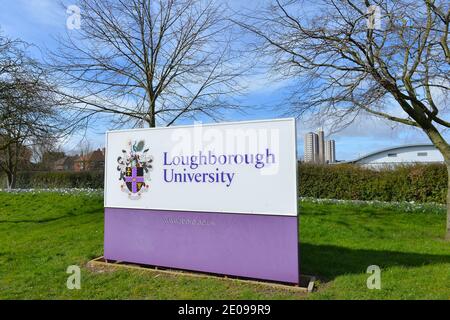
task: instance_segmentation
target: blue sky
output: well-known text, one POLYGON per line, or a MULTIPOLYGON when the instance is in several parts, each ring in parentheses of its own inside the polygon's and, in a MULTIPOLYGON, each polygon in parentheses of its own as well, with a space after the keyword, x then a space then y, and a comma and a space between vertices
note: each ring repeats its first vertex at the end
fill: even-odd
MULTIPOLYGON (((43 50, 54 47, 54 36, 66 32, 66 21, 67 15, 59 0, 0 0, 1 4, 0 11, 0 26, 5 35, 14 38, 19 38, 35 45, 43 50)), ((428 138, 418 130, 371 117, 358 118, 350 127, 327 137, 336 140, 337 160, 349 160, 356 157, 386 147, 412 143, 429 142, 428 138)), ((284 112, 273 109, 275 105, 283 102, 283 97, 287 92, 286 85, 263 74, 252 79, 252 86, 248 93, 240 98, 242 104, 257 106, 258 108, 247 110, 245 114, 233 112, 227 114, 227 121, 279 118, 284 112)), ((96 124, 95 128, 90 128, 87 133, 93 147, 103 147, 104 133, 108 128, 108 123, 107 119, 96 124)), ((303 135, 307 132, 315 130, 321 124, 308 121, 300 121, 298 125, 298 145, 299 155, 303 156, 303 135)), ((65 144, 64 148, 70 152, 75 150, 80 137, 76 136, 65 144)), ((246 7, 253 7, 261 5, 261 1, 253 0, 244 2, 246 7)), ((234 0, 230 3, 236 10, 241 6, 242 1, 234 0)), ((40 56, 39 50, 34 49, 33 54, 40 56)))

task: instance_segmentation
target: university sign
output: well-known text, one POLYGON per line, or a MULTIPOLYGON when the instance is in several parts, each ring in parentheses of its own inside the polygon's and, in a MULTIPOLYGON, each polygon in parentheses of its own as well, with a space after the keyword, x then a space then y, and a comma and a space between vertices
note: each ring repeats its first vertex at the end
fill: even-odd
POLYGON ((105 212, 105 259, 116 260, 173 268, 293 283, 299 282, 298 258, 298 238, 295 119, 273 120, 114 131, 107 132, 106 139, 105 212))

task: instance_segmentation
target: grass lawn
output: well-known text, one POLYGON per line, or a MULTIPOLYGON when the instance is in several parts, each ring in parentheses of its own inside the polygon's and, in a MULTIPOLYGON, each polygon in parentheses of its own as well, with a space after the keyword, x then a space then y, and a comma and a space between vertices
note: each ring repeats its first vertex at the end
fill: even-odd
POLYGON ((299 293, 234 282, 224 279, 205 279, 149 273, 138 271, 93 272, 84 267, 87 261, 102 254, 103 228, 103 201, 100 195, 44 193, 9 194, 0 192, 0 299, 305 299, 450 299, 450 243, 443 240, 445 212, 407 213, 397 210, 365 205, 326 204, 302 203, 300 210, 301 268, 305 274, 316 274, 321 278, 318 291, 307 296, 299 293), (67 290, 66 285, 66 268, 73 264, 82 266, 82 290, 67 290), (366 286, 366 270, 369 265, 381 266, 381 290, 369 290, 366 286))

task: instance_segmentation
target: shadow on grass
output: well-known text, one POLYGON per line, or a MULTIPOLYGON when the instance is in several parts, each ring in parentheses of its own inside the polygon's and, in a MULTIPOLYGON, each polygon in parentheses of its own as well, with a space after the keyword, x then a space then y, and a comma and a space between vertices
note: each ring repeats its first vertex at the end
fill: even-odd
POLYGON ((350 274, 358 274, 365 273, 369 265, 378 265, 381 269, 394 266, 414 267, 433 264, 444 263, 450 263, 450 255, 438 255, 400 252, 392 251, 357 249, 353 249, 329 245, 318 245, 307 243, 299 244, 300 250, 299 254, 300 258, 300 272, 305 274, 316 275, 327 280, 331 280, 339 275, 350 274))
POLYGON ((35 223, 37 224, 50 222, 55 221, 69 217, 71 215, 64 215, 62 216, 50 218, 36 219, 31 219, 13 220, 0 220, 0 224, 7 223, 17 224, 20 223, 35 223))
POLYGON ((96 209, 86 210, 80 213, 74 213, 73 211, 69 211, 64 214, 60 216, 43 218, 37 219, 31 219, 9 220, 0 220, 0 224, 7 223, 11 223, 15 224, 22 223, 32 223, 39 224, 44 223, 51 222, 72 217, 85 215, 92 214, 96 213, 103 214, 103 209, 101 208, 102 209, 94 208, 96 209))

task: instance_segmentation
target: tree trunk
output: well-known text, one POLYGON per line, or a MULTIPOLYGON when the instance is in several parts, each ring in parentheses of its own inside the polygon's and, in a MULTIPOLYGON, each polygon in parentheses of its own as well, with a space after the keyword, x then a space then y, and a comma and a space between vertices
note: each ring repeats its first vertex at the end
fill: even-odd
POLYGON ((448 175, 448 179, 447 188, 448 186, 447 193, 447 213, 446 230, 446 234, 445 236, 446 240, 450 241, 450 161, 448 160, 446 160, 446 164, 448 175))
POLYGON ((13 174, 12 176, 11 185, 11 189, 15 189, 16 187, 16 174, 13 174))
POLYGON ((151 105, 150 121, 149 126, 152 128, 156 127, 156 123, 155 110, 155 102, 153 101, 151 105))
POLYGON ((149 93, 149 108, 147 116, 147 122, 150 128, 152 128, 156 127, 156 116, 155 112, 156 108, 156 103, 154 100, 153 95, 150 95, 149 93))
POLYGON ((442 155, 443 153, 444 160, 447 170, 448 175, 447 186, 447 197, 446 201, 447 205, 446 229, 445 239, 450 241, 450 153, 441 150, 442 155))
POLYGON ((16 180, 16 179, 14 174, 10 172, 8 172, 7 175, 7 184, 8 190, 14 189, 15 188, 16 180))
POLYGON ((151 115, 151 119, 149 125, 151 128, 157 127, 156 126, 155 116, 153 115, 151 115))
POLYGON ((424 130, 437 149, 440 151, 444 159, 448 174, 447 188, 447 209, 446 228, 445 239, 450 240, 450 146, 447 142, 438 131, 435 127, 431 126, 424 130))
POLYGON ((8 189, 9 190, 13 189, 15 187, 14 166, 14 157, 11 145, 9 145, 7 151, 7 168, 6 173, 7 177, 8 189))

